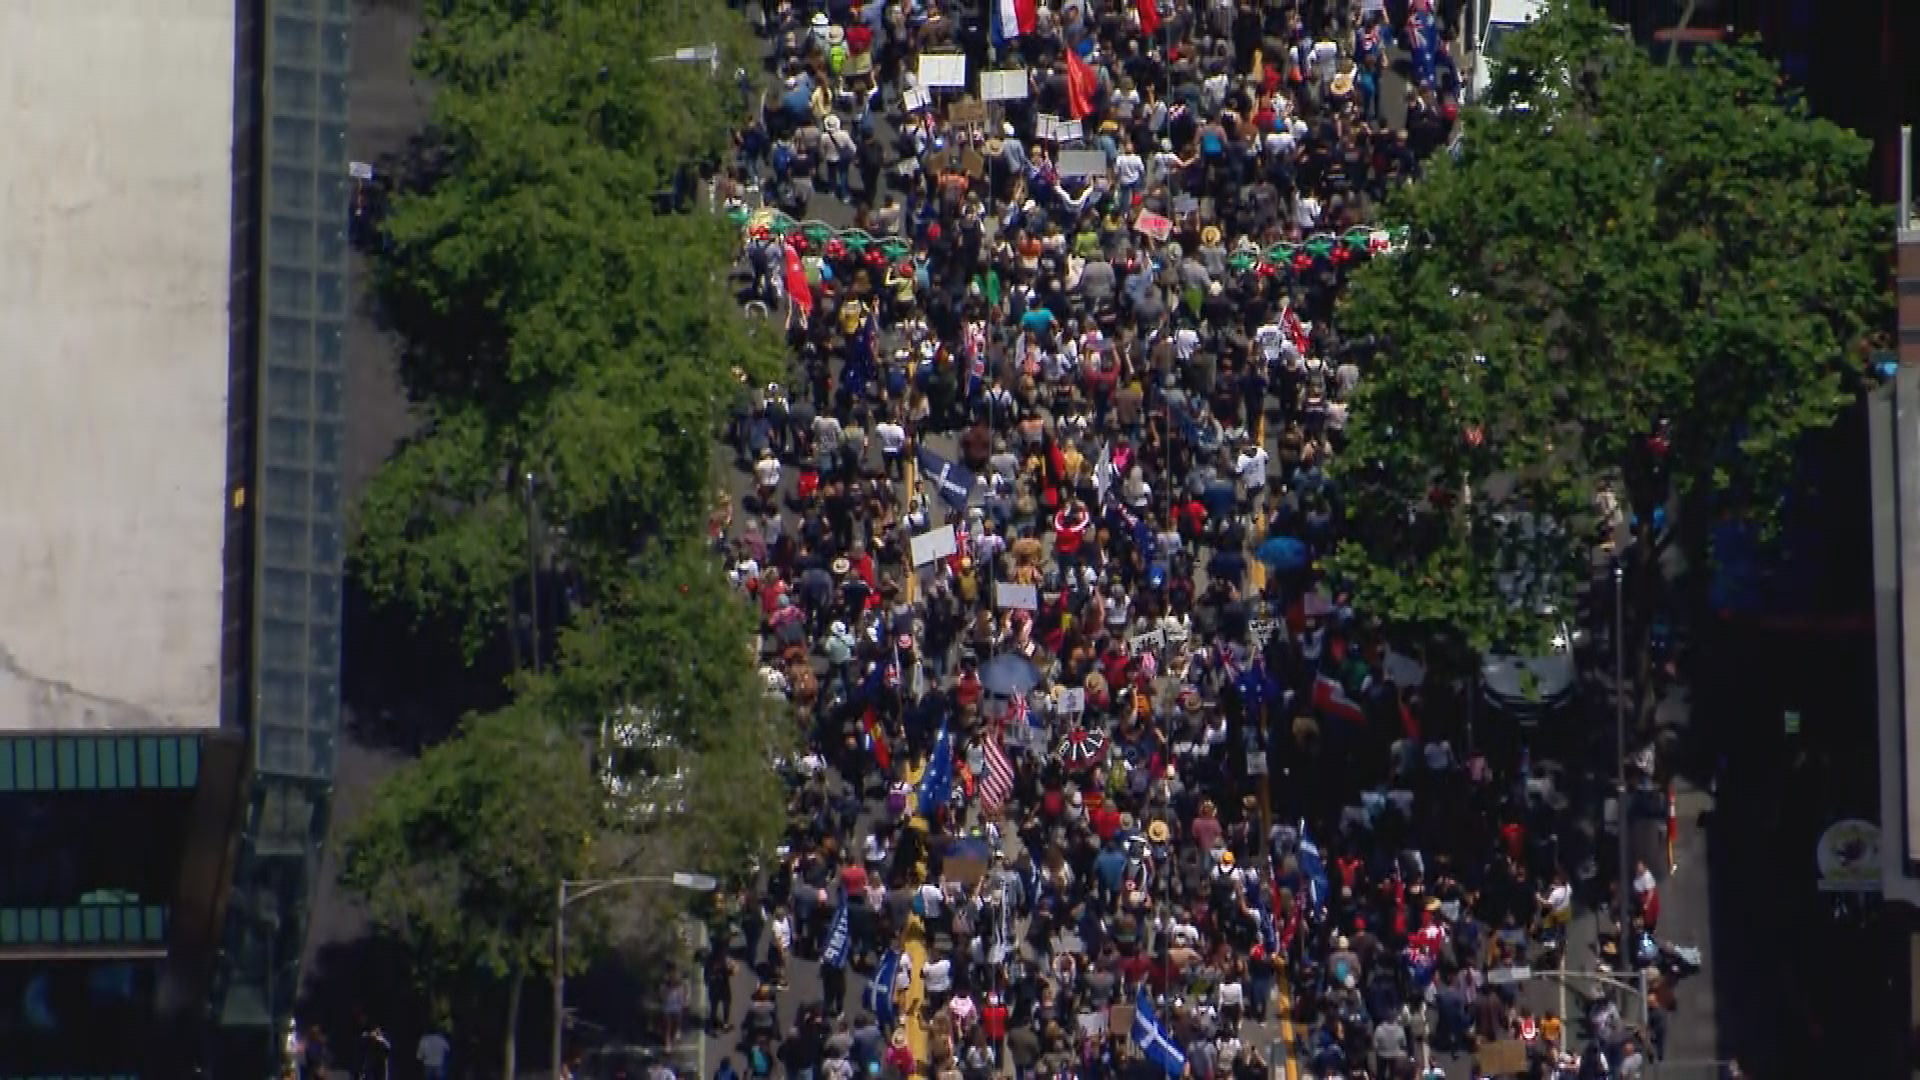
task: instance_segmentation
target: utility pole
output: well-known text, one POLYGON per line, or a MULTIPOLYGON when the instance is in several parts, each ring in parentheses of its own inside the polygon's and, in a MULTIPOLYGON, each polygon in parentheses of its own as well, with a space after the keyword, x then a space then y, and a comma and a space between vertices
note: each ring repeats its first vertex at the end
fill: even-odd
POLYGON ((1627 782, 1627 689, 1624 677, 1624 567, 1617 555, 1613 562, 1615 617, 1614 635, 1615 655, 1616 773, 1616 827, 1618 835, 1619 879, 1618 885, 1619 923, 1623 953, 1626 948, 1631 924, 1631 886, 1630 827, 1627 782))

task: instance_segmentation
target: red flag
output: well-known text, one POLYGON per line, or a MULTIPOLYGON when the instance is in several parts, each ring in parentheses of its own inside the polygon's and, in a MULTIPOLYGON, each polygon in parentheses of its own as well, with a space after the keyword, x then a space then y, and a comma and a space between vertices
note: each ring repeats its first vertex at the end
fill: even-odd
POLYGON ((876 710, 870 707, 865 712, 863 718, 863 727, 869 747, 877 765, 884 772, 890 769, 890 752, 885 731, 881 725, 876 710))
POLYGON ((1157 0, 1135 0, 1142 32, 1147 35, 1152 35, 1158 32, 1161 25, 1161 20, 1157 7, 1157 0))
POLYGON ((785 249, 785 286, 793 304, 809 317, 813 309, 813 299, 800 255, 794 247, 788 245, 785 249))
POLYGON ((1066 51, 1067 67, 1067 85, 1070 109, 1076 120, 1084 119, 1094 111, 1093 101, 1098 85, 1098 78, 1089 64, 1074 49, 1070 48, 1066 51))

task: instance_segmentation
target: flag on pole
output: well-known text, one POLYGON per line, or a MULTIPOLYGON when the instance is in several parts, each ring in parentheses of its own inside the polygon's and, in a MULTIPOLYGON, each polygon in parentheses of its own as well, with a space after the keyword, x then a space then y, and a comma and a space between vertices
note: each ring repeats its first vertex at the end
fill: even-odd
POLYGON ((793 246, 789 245, 785 247, 784 266, 784 284, 794 307, 799 309, 803 315, 811 316, 813 308, 813 298, 800 253, 793 246))
POLYGON ((1178 1078, 1186 1072, 1187 1060, 1180 1048, 1174 1044, 1158 1021, 1151 998, 1143 985, 1137 992, 1131 1036, 1133 1042, 1147 1060, 1161 1069, 1167 1076, 1178 1078))
POLYGON ((977 479, 971 471, 956 462, 950 461, 922 446, 916 452, 921 480, 935 487, 944 500, 957 509, 965 510, 977 479))
POLYGON ((1149 36, 1156 34, 1159 30, 1162 22, 1158 9, 1157 0, 1136 0, 1136 4, 1142 33, 1149 36))
POLYGON ((999 729, 988 731, 983 741, 983 754, 985 765, 985 774, 980 785, 981 806, 990 814, 998 810, 1010 796, 1014 785, 1015 772, 1003 748, 999 729))
POLYGON ((1330 676, 1322 675, 1316 679, 1313 689, 1312 701, 1316 709, 1322 713, 1357 727, 1365 725, 1364 711, 1347 693, 1344 686, 1336 679, 1330 676))
POLYGON ((1066 49, 1068 99, 1071 112, 1076 120, 1084 119, 1094 111, 1093 101, 1098 88, 1098 79, 1092 67, 1073 49, 1066 49))
POLYGON ((1309 894, 1307 898, 1310 907, 1316 910, 1323 909, 1327 901, 1329 893, 1329 881, 1322 853, 1309 834, 1304 819, 1299 824, 1299 837, 1297 853, 1299 869, 1307 880, 1309 894))
POLYGON ((839 969, 845 967, 848 958, 850 941, 849 913, 846 900, 843 896, 837 909, 824 946, 821 953, 820 962, 823 966, 839 969))
POLYGON ((891 756, 886 734, 879 720, 879 715, 876 709, 870 706, 865 710, 862 724, 864 740, 878 767, 884 772, 891 769, 891 756))
POLYGON ((898 978, 902 953, 896 949, 890 949, 885 954, 868 982, 863 994, 863 1007, 874 1015, 883 1031, 893 1026, 893 1018, 895 999, 895 985, 898 978))
POLYGON ((1002 46, 1017 38, 1034 32, 1037 24, 1037 0, 994 0, 992 11, 992 36, 995 44, 1002 46))
POLYGON ((954 778, 954 764, 951 732, 943 726, 922 775, 920 783, 918 812, 923 816, 928 816, 948 803, 951 797, 954 778))

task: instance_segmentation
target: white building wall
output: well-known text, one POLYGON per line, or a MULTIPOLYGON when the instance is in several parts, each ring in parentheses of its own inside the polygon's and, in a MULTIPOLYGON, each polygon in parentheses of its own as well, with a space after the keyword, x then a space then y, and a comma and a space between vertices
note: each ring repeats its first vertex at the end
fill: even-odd
POLYGON ((212 726, 218 722, 225 452, 234 0, 0 0, 0 730, 212 726))

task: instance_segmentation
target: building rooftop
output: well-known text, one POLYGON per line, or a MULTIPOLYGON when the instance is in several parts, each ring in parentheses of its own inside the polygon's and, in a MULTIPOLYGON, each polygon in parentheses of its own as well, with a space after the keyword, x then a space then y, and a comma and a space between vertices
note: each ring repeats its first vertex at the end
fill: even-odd
POLYGON ((0 730, 205 727, 218 724, 227 431, 232 112, 235 9, 232 0, 9 0, 0 6, 0 128, 8 132, 0 179, 0 730))

